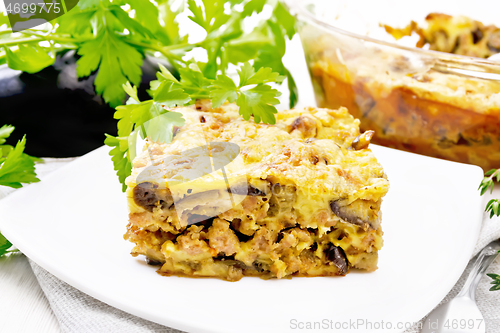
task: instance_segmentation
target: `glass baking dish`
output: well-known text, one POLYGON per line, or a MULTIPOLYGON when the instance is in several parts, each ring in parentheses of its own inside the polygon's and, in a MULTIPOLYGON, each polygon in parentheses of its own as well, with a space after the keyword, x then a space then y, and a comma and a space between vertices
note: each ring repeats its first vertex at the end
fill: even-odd
POLYGON ((487 24, 495 24, 500 28, 500 19, 494 15, 500 11, 500 2, 488 1, 471 2, 443 1, 422 1, 416 2, 381 0, 376 1, 360 0, 287 0, 290 11, 298 18, 298 27, 314 87, 316 100, 320 107, 336 108, 346 106, 353 116, 360 119, 362 131, 375 130, 373 142, 386 146, 412 152, 459 162, 474 164, 486 170, 500 167, 500 63, 487 59, 451 54, 414 47, 416 36, 410 36, 397 41, 382 28, 381 24, 402 28, 412 21, 423 22, 428 13, 437 12, 453 15, 464 15, 487 24))

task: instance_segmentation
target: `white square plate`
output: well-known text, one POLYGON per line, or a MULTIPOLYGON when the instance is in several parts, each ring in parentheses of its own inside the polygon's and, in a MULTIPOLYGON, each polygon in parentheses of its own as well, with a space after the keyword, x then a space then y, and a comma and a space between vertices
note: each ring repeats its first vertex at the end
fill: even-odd
POLYGON ((289 280, 262 280, 258 278, 244 278, 238 282, 228 282, 215 279, 196 279, 160 276, 140 258, 132 258, 129 253, 133 245, 122 238, 128 220, 126 200, 114 172, 106 146, 94 151, 47 176, 41 182, 17 191, 0 202, 0 229, 21 251, 48 271, 69 284, 100 300, 125 311, 161 324, 191 332, 292 332, 309 327, 326 330, 365 332, 399 332, 420 319, 442 299, 457 281, 470 258, 480 230, 483 207, 477 188, 483 176, 481 168, 426 157, 372 145, 373 150, 387 173, 392 187, 383 202, 384 247, 379 254, 379 269, 374 273, 352 272, 343 277, 297 278, 289 280))

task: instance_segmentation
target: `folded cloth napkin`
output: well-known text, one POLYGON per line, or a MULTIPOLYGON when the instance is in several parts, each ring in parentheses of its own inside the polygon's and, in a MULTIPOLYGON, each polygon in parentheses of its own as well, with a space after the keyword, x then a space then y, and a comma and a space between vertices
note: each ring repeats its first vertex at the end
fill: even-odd
MULTIPOLYGON (((177 333, 182 332, 134 316, 112 307, 81 292, 53 276, 35 263, 30 261, 33 270, 60 324, 62 333, 70 332, 74 333, 87 332, 160 332, 177 333)), ((485 319, 487 333, 500 333, 500 291, 489 291, 491 278, 485 277, 479 285, 476 294, 477 303, 485 319)), ((465 281, 470 271, 476 255, 485 246, 492 241, 500 238, 500 218, 490 219, 488 215, 484 213, 482 229, 473 254, 474 258, 470 261, 465 271, 456 284, 442 302, 447 302, 459 292, 465 281)), ((37 165, 37 174, 42 176, 51 172, 73 159, 45 159, 45 163, 37 165)), ((497 259, 486 272, 500 274, 500 259, 497 259)), ((500 197, 500 187, 496 186, 494 193, 490 197, 500 197)), ((405 331, 409 333, 419 332, 416 324, 415 328, 405 331)), ((1 189, 0 196, 8 194, 9 190, 1 189)))

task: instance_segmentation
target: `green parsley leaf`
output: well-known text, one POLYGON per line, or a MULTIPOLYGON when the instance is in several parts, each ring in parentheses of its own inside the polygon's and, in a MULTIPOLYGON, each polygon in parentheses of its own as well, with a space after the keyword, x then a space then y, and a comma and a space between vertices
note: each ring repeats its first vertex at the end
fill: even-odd
POLYGON ((134 100, 134 103, 139 103, 139 99, 137 93, 137 88, 136 86, 132 86, 128 80, 123 86, 124 91, 128 94, 131 99, 134 100))
MULTIPOLYGON (((38 159, 32 157, 24 153, 26 141, 25 137, 16 144, 15 148, 9 145, 3 145, 14 129, 14 127, 10 125, 5 125, 0 128, 0 149, 1 153, 0 162, 0 185, 16 188, 22 187, 22 183, 30 183, 37 182, 40 180, 36 177, 34 164, 38 159)), ((13 246, 0 232, 0 256, 1 256, 9 252, 13 252, 18 250, 8 250, 13 246)))
POLYGON ((4 144, 6 141, 6 140, 14 130, 14 126, 8 125, 3 125, 0 129, 0 144, 4 144))
POLYGON ((147 27, 151 32, 158 32, 163 30, 159 22, 159 8, 149 1, 139 0, 121 0, 115 2, 120 6, 128 5, 135 10, 135 22, 139 24, 143 27, 147 27))
POLYGON ((244 9, 242 13, 243 16, 249 16, 253 14, 255 11, 255 13, 259 13, 263 11, 264 6, 267 2, 267 0, 251 0, 245 4, 244 9))
MULTIPOLYGON (((82 35, 91 36, 91 29, 92 27, 90 23, 93 18, 95 14, 95 10, 87 10, 80 12, 73 10, 61 16, 56 20, 59 25, 58 30, 57 28, 58 33, 64 33, 73 35, 77 36, 82 35), (82 24, 82 22, 87 22, 87 24, 82 24)), ((81 4, 81 1, 78 3, 81 4)))
POLYGON ((224 74, 220 74, 210 87, 211 88, 210 97, 212 100, 212 105, 216 108, 222 105, 225 101, 234 102, 238 97, 237 91, 238 89, 236 85, 233 80, 224 74))
POLYGON ((155 89, 153 97, 155 102, 157 102, 167 107, 181 106, 187 104, 191 99, 189 94, 185 93, 183 89, 179 85, 174 82, 170 81, 164 81, 155 89))
POLYGON ((248 34, 237 39, 228 41, 225 51, 224 55, 228 62, 234 64, 243 63, 255 58, 256 58, 261 48, 267 45, 271 42, 270 38, 259 30, 260 29, 256 29, 248 34))
MULTIPOLYGON (((158 0, 160 17, 163 17, 163 31, 154 24, 146 25, 157 15, 154 9, 136 9, 136 15, 134 19, 144 25, 156 36, 154 42, 147 33, 132 33, 134 24, 127 19, 123 20, 131 34, 123 39, 117 38, 136 47, 144 47, 148 42, 154 52, 159 52, 168 59, 173 68, 167 69, 161 66, 156 80, 151 82, 149 92, 152 100, 139 102, 134 85, 125 84, 124 89, 130 97, 126 104, 116 108, 115 118, 118 119, 118 137, 107 136, 105 143, 112 147, 111 154, 115 169, 122 184, 130 173, 132 160, 135 155, 135 137, 140 133, 142 137, 148 136, 152 140, 169 142, 172 138, 172 129, 180 123, 182 117, 166 110, 165 108, 193 104, 196 100, 210 98, 215 108, 227 102, 237 102, 240 114, 247 120, 253 117, 255 122, 275 123, 276 105, 281 94, 269 84, 274 83, 281 84, 286 77, 290 93, 290 99, 292 107, 297 99, 295 83, 289 72, 282 63, 282 57, 285 52, 285 37, 291 38, 295 32, 293 18, 278 1, 256 0, 232 0, 228 2, 220 0, 187 0, 188 18, 203 29, 207 35, 203 40, 195 43, 189 43, 185 36, 179 36, 179 26, 173 16, 169 1, 158 0), (253 31, 247 32, 243 31, 244 19, 256 12, 261 14, 266 6, 271 6, 273 16, 260 20, 253 31), (193 49, 203 49, 207 55, 207 61, 186 60, 185 53, 193 49), (231 63, 238 67, 238 79, 234 80, 225 73, 231 63), (167 39, 159 35, 171 27, 167 32, 169 41, 178 45, 165 45, 167 39), (167 25, 167 21, 173 24, 167 25)), ((95 12, 96 22, 92 29, 96 40, 107 29, 112 33, 118 32, 120 24, 99 23, 99 12, 95 12)), ((95 58, 89 58, 86 72, 103 69, 95 58)), ((136 1, 118 0, 112 3, 119 6, 128 2, 132 8, 137 6, 136 1)), ((116 86, 124 84, 123 78, 117 81, 116 86)), ((115 17, 123 14, 112 13, 115 17)), ((108 3, 106 8, 112 8, 108 3)))
POLYGON ((78 77, 86 77, 100 66, 94 83, 97 92, 103 95, 104 100, 114 107, 121 104, 125 96, 122 86, 129 80, 134 84, 140 84, 141 75, 142 55, 133 47, 124 42, 115 35, 106 30, 97 38, 83 44, 78 51, 78 54, 82 56, 77 62, 77 73, 78 77))
POLYGON ((238 72, 240 79, 239 87, 247 85, 268 83, 273 82, 277 83, 281 83, 285 78, 285 77, 279 75, 279 73, 275 72, 269 67, 260 67, 256 73, 253 67, 248 63, 247 63, 242 66, 238 72))
POLYGON ((16 70, 20 70, 29 73, 36 73, 48 66, 52 65, 54 63, 55 59, 48 54, 45 50, 37 45, 32 44, 26 45, 20 44, 18 51, 12 51, 8 48, 5 48, 6 53, 6 57, 7 63, 10 68, 16 70))
POLYGON ((184 90, 191 95, 195 95, 201 93, 205 90, 207 90, 212 81, 205 77, 199 68, 196 64, 192 64, 187 68, 180 68, 179 72, 184 90))
POLYGON ((490 282, 493 286, 488 290, 490 291, 495 291, 500 290, 500 275, 496 274, 490 274, 490 273, 486 275, 493 279, 494 280, 490 282))
POLYGON ((14 148, 13 146, 9 145, 0 145, 0 157, 5 158, 14 148))
POLYGON ((267 45, 259 50, 259 53, 254 63, 254 67, 259 69, 263 67, 270 67, 273 71, 278 73, 282 76, 286 76, 287 78, 288 87, 290 92, 290 108, 293 108, 296 104, 298 97, 298 93, 297 88, 292 76, 288 70, 284 65, 278 51, 276 51, 275 46, 267 45))
POLYGON ((194 103, 197 99, 211 98, 213 107, 218 107, 227 101, 236 103, 240 108, 239 112, 247 121, 252 115, 255 122, 261 122, 274 124, 276 109, 273 105, 278 104, 281 93, 269 85, 270 82, 280 83, 284 77, 264 66, 257 71, 249 63, 245 63, 238 69, 239 83, 237 84, 228 76, 224 74, 217 75, 216 79, 211 79, 205 76, 196 63, 192 63, 187 67, 179 68, 180 81, 166 68, 160 65, 160 70, 157 74, 157 80, 151 82, 152 100, 140 102, 137 97, 137 89, 129 83, 123 85, 123 89, 130 97, 127 105, 117 106, 114 117, 118 120, 118 137, 108 135, 104 143, 113 148, 110 152, 119 179, 125 189, 124 181, 131 171, 131 163, 135 153, 135 135, 139 132, 143 138, 148 137, 153 141, 169 143, 172 139, 174 126, 181 126, 185 123, 180 113, 168 111, 165 107, 181 106, 194 103))
POLYGON ((276 19, 277 22, 282 26, 286 33, 286 34, 290 40, 296 33, 295 26, 295 19, 288 11, 284 6, 281 1, 278 1, 276 6, 274 10, 274 15, 276 19))
POLYGON ((157 76, 158 80, 162 81, 166 80, 167 81, 171 81, 176 83, 180 83, 179 82, 175 76, 173 76, 171 72, 164 66, 160 64, 159 66, 160 68, 160 72, 157 73, 157 76))
POLYGON ((1 256, 9 252, 11 252, 7 250, 12 247, 12 243, 10 242, 0 233, 0 256, 1 256))
MULTIPOLYGON (((54 23, 36 31, 28 30, 12 34, 8 31, 0 36, 0 64, 7 62, 13 68, 31 72, 36 72, 52 64, 57 52, 75 48, 81 57, 78 62, 77 75, 83 77, 97 71, 95 86, 96 92, 103 95, 104 100, 114 106, 120 104, 126 95, 120 86, 128 81, 137 85, 140 80, 142 59, 148 54, 163 57, 174 67, 175 75, 183 68, 190 66, 196 61, 186 59, 185 54, 193 49, 205 49, 208 58, 207 62, 197 64, 204 78, 215 81, 217 74, 225 74, 230 64, 237 65, 255 60, 255 68, 270 67, 278 74, 292 78, 280 61, 285 51, 285 35, 290 39, 295 32, 293 18, 278 0, 187 0, 187 7, 174 0, 112 0, 80 0, 77 7, 55 19, 54 23), (181 36, 176 16, 186 13, 190 19, 206 31, 207 35, 201 42, 189 43, 187 35, 181 36), (272 9, 272 16, 267 13, 258 19, 255 30, 249 32, 244 31, 245 20, 254 13, 263 13, 266 6, 272 9), (263 63, 262 51, 272 47, 273 65, 263 63), (41 45, 40 41, 49 41, 41 45)), ((289 78, 288 83, 292 107, 296 99, 296 91, 294 81, 289 78)), ((189 91, 187 81, 182 89, 194 99, 194 85, 189 91)), ((207 96, 207 91, 203 88, 197 96, 207 96)), ((8 17, 2 14, 0 21, 7 23, 8 17)), ((152 87, 158 89, 159 83, 152 87)))
POLYGON ((267 23, 267 27, 264 27, 269 30, 267 33, 268 35, 272 36, 275 49, 275 51, 279 53, 280 59, 284 56, 286 49, 286 45, 285 36, 281 27, 279 24, 272 21, 268 21, 267 23))
POLYGON ((107 2, 107 0, 79 0, 78 5, 78 7, 82 10, 83 10, 96 7, 102 2, 107 2))
POLYGON ((238 87, 242 87, 249 84, 256 84, 260 82, 254 82, 248 83, 249 79, 255 75, 255 71, 253 67, 250 63, 246 62, 240 67, 237 71, 239 78, 239 82, 238 87))
MULTIPOLYGON (((160 8, 164 9, 162 10, 164 21, 165 22, 164 27, 165 35, 168 36, 169 40, 168 44, 183 44, 187 43, 188 39, 188 35, 181 36, 179 32, 179 24, 176 19, 177 15, 179 15, 181 11, 174 12, 169 5, 165 5, 160 8)), ((160 36, 163 35, 160 31, 160 36)), ((157 33, 159 32, 154 32, 157 33)))
POLYGON ((285 72, 287 79, 287 84, 289 91, 289 100, 290 108, 292 108, 297 104, 298 98, 298 89, 297 87, 294 79, 290 72, 285 68, 285 72))
POLYGON ((208 29, 206 22, 206 20, 204 16, 202 7, 197 5, 195 0, 188 0, 188 7, 192 14, 189 17, 192 21, 196 23, 206 30, 208 29))
POLYGON ((494 182, 496 179, 496 182, 500 182, 500 169, 491 169, 485 173, 485 176, 481 182, 479 186, 478 190, 480 190, 480 195, 484 195, 489 189, 491 194, 492 193, 494 186, 494 182))
POLYGON ((173 137, 173 130, 174 126, 180 127, 184 125, 185 121, 180 113, 176 112, 166 112, 145 122, 142 127, 146 132, 152 141, 159 142, 171 142, 173 137))
POLYGON ((117 28, 116 30, 121 32, 125 29, 129 30, 129 32, 133 34, 136 33, 141 35, 144 37, 155 38, 155 35, 146 27, 149 25, 143 25, 137 21, 131 18, 128 13, 118 6, 114 5, 109 7, 108 11, 104 13, 110 13, 115 17, 111 17, 111 15, 107 15, 106 18, 109 21, 114 22, 117 28))
MULTIPOLYGON (((167 1, 162 3, 159 3, 157 7, 150 3, 146 6, 143 5, 144 0, 132 0, 139 3, 133 6, 136 8, 136 19, 140 21, 144 25, 150 27, 150 30, 155 34, 155 38, 161 41, 166 45, 181 44, 187 44, 188 39, 188 35, 181 36, 179 32, 179 24, 175 18, 184 10, 184 6, 180 6, 176 11, 173 11, 171 1, 167 1), (151 4, 157 11, 151 16, 155 15, 157 19, 148 18, 141 13, 151 4), (163 26, 159 24, 158 15, 163 19, 164 24, 163 26)), ((153 8, 149 9, 152 13, 153 8)))
MULTIPOLYGON (((125 179, 130 175, 132 168, 132 161, 135 156, 135 145, 137 130, 143 138, 148 137, 152 140, 168 143, 172 140, 173 126, 181 126, 185 123, 180 113, 168 111, 162 107, 161 103, 150 100, 140 102, 137 96, 137 88, 128 83, 123 85, 123 89, 129 94, 134 101, 134 103, 118 106, 115 113, 114 118, 118 120, 118 136, 116 137, 106 134, 106 138, 104 143, 112 148, 109 154, 112 158, 113 165, 119 179, 122 184, 122 190, 126 191, 125 179)), ((168 92, 164 91, 167 88, 160 88, 161 84, 167 83, 173 85, 175 82, 169 79, 177 80, 163 67, 163 74, 159 73, 159 78, 169 78, 161 81, 157 89, 161 90, 161 99, 166 96, 167 100, 162 102, 168 104, 173 101, 173 95, 168 96, 168 92)), ((175 96, 178 96, 177 91, 183 89, 176 88, 174 91, 175 96)))
POLYGON ((275 124, 275 119, 274 114, 278 111, 272 106, 279 103, 278 97, 282 94, 265 83, 272 82, 280 82, 285 78, 274 72, 269 68, 260 68, 256 73, 253 67, 249 63, 245 63, 239 68, 238 73, 240 81, 238 87, 231 78, 223 74, 219 74, 216 79, 210 87, 211 90, 210 95, 213 107, 218 107, 226 101, 232 102, 236 101, 236 104, 240 107, 239 112, 247 121, 254 115, 254 121, 258 123, 262 121, 265 123, 275 124))
POLYGON ((490 218, 492 218, 494 216, 500 216, 500 201, 497 199, 491 199, 487 204, 485 210, 486 212, 490 212, 490 218))
POLYGON ((248 90, 242 91, 236 102, 236 104, 240 107, 239 111, 245 120, 249 120, 252 114, 256 123, 262 122, 270 124, 275 124, 276 120, 274 115, 278 111, 271 105, 279 104, 279 100, 275 97, 281 96, 281 93, 267 85, 257 85, 257 86, 248 90))
POLYGON ((128 137, 114 137, 110 135, 106 134, 105 144, 114 148, 108 153, 111 157, 114 166, 114 170, 117 170, 117 175, 122 186, 122 191, 125 191, 127 187, 125 184, 125 179, 131 174, 132 168, 131 159, 127 158, 128 149, 128 137))
POLYGON ((221 0, 202 0, 203 8, 196 4, 195 0, 188 0, 188 7, 192 14, 189 17, 191 20, 199 25, 209 34, 212 32, 217 30, 224 24, 229 20, 230 16, 224 13, 224 7, 225 1, 221 0))
POLYGON ((10 21, 8 16, 6 12, 2 13, 0 13, 0 27, 5 24, 8 29, 10 28, 10 21))
POLYGON ((226 43, 232 40, 236 40, 243 35, 242 24, 242 18, 241 14, 235 11, 232 11, 232 15, 228 21, 225 25, 225 30, 219 31, 219 35, 217 37, 221 42, 226 43))
POLYGON ((2 163, 0 167, 0 185, 9 186, 9 187, 18 188, 22 187, 22 183, 32 183, 40 181, 36 176, 35 169, 35 159, 28 155, 23 153, 25 148, 26 141, 26 137, 23 137, 23 139, 17 143, 13 150, 8 153, 7 157, 1 159, 2 163))

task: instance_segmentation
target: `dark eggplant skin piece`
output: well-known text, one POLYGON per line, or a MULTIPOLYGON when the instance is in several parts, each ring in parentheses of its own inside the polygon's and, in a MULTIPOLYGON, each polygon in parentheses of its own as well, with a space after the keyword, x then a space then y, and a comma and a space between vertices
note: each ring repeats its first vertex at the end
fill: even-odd
POLYGON ((133 196, 134 202, 138 205, 151 212, 152 212, 156 205, 160 200, 156 194, 155 190, 158 186, 154 184, 147 182, 143 182, 134 187, 133 192, 133 196))
POLYGON ((366 221, 364 221, 355 215, 353 214, 347 209, 339 204, 338 200, 335 200, 330 202, 330 207, 333 213, 340 218, 345 221, 362 227, 369 223, 366 221))
POLYGON ((338 269, 340 275, 344 275, 348 273, 347 272, 349 267, 349 262, 344 251, 341 247, 338 247, 330 243, 326 249, 325 250, 325 254, 326 260, 334 264, 338 269))

